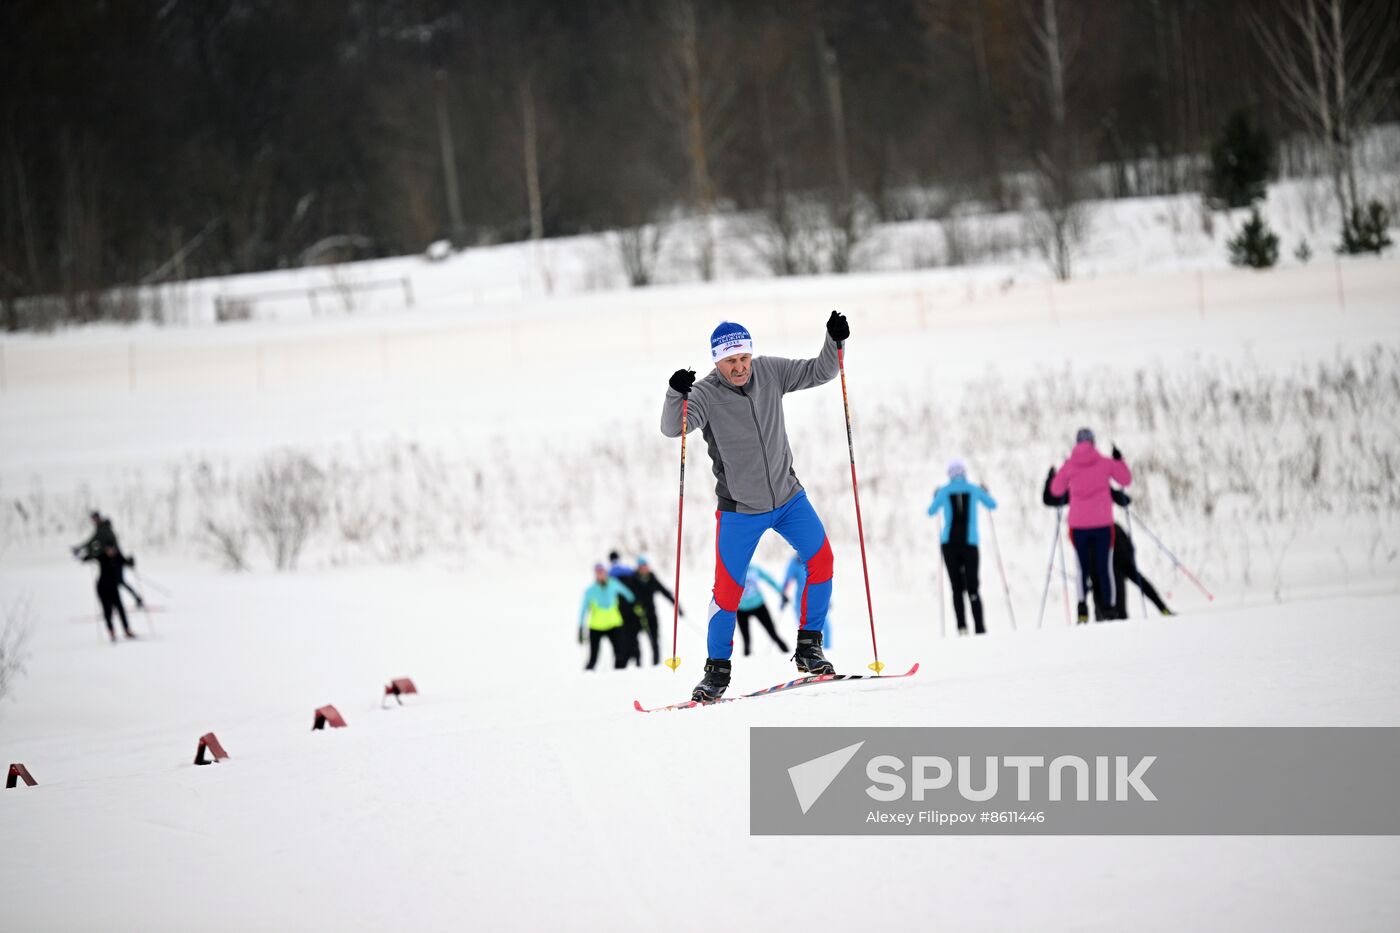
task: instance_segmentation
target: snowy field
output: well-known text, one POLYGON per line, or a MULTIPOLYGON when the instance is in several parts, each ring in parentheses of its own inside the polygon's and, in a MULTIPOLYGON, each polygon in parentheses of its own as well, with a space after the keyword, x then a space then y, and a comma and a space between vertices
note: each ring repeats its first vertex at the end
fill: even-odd
MULTIPOLYGON (((965 929, 1394 929, 1400 921, 1400 839, 1279 837, 785 839, 748 836, 749 725, 1400 725, 1400 261, 1331 261, 1259 273, 1189 267, 1124 268, 1065 285, 950 270, 534 298, 471 314, 429 303, 352 315, 172 329, 92 330, 6 341, 0 412, 0 606, 31 606, 31 663, 0 708, 0 763, 26 762, 40 786, 0 792, 0 928, 17 930, 750 929, 870 924, 965 929), (668 582, 673 569, 677 445, 655 427, 667 376, 680 365, 704 367, 709 330, 724 316, 746 323, 764 354, 811 355, 832 306, 851 315, 847 369, 882 660, 924 665, 912 681, 827 688, 678 714, 639 716, 630 704, 679 700, 699 676, 713 546, 713 495, 702 444, 690 446, 678 674, 659 668, 584 675, 573 628, 591 564, 613 546, 650 555, 668 582), (1139 560, 1181 616, 1123 625, 1067 627, 1057 578, 1041 628, 1036 625, 1054 518, 1038 501, 1044 469, 1062 459, 1081 423, 1118 442, 1140 475, 1140 514, 1216 594, 1209 603, 1140 535, 1139 560), (989 636, 968 641, 942 637, 927 498, 955 454, 1003 501, 995 517, 1017 628, 990 555, 982 561, 989 636), (320 468, 330 511, 295 572, 276 573, 241 510, 246 476, 277 451, 303 455, 320 468), (110 646, 98 638, 90 573, 67 558, 91 505, 108 510, 164 611, 134 618, 140 641, 110 646), (245 537, 246 573, 224 572, 207 521, 245 537), (192 767, 196 738, 213 729, 233 757, 213 768, 192 767), (381 685, 406 674, 423 690, 401 708, 379 709, 381 685), (350 728, 311 734, 312 709, 335 703, 350 728)), ((797 470, 830 531, 836 556, 834 663, 852 672, 871 661, 838 385, 788 400, 797 470)), ((765 643, 736 663, 735 691, 786 680, 792 664, 765 643)), ((772 542, 758 556, 775 572, 787 556, 772 542)))

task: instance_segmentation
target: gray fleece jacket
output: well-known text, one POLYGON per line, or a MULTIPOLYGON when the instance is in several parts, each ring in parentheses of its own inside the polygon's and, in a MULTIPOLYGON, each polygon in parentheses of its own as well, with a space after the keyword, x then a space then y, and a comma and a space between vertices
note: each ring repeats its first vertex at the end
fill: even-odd
MULTIPOLYGON (((821 353, 813 359, 797 360, 769 356, 753 357, 749 382, 739 389, 729 384, 715 369, 696 382, 691 391, 687 417, 687 431, 701 430, 713 465, 719 509, 757 515, 780 507, 803 489, 793 470, 793 460, 784 421, 783 394, 824 384, 839 375, 837 345, 827 335, 821 353)), ((680 436, 682 395, 668 387, 659 426, 666 437, 680 436)))

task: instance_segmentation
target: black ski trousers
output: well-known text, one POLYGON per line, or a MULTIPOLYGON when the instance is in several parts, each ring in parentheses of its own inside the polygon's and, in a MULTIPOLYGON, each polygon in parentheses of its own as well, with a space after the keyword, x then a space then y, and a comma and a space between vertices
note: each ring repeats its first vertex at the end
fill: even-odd
POLYGON ((1082 607, 1092 586, 1096 622, 1113 619, 1117 601, 1115 593, 1115 580, 1112 572, 1114 541, 1115 534, 1112 525, 1103 527, 1071 529, 1070 536, 1078 557, 1080 566, 1080 588, 1079 601, 1082 607))
POLYGON ((749 623, 750 619, 756 619, 785 655, 790 648, 777 632, 773 621, 766 605, 761 605, 753 609, 738 609, 736 615, 737 626, 741 637, 743 655, 747 656, 751 654, 750 634, 749 623))
POLYGON ((941 546, 945 566, 951 583, 953 604, 958 630, 963 633, 967 628, 964 596, 971 609, 976 634, 985 634, 983 611, 979 589, 979 549, 976 545, 949 543, 941 546))
POLYGON ((1129 618, 1126 581, 1132 581, 1140 587, 1148 600, 1153 603, 1160 612, 1165 613, 1168 608, 1153 585, 1133 564, 1125 569, 1115 565, 1114 575, 1118 601, 1114 608, 1114 618, 1125 619, 1129 618))
MULTIPOLYGON (((638 604, 642 615, 642 624, 650 643, 653 660, 653 665, 659 665, 661 661, 659 643, 659 623, 650 599, 638 604), (652 606, 651 611, 647 611, 648 606, 652 606)), ((638 662, 640 667, 640 656, 638 662)))
POLYGON ((589 657, 585 670, 594 670, 597 662, 601 642, 606 637, 611 645, 614 658, 614 667, 619 670, 625 666, 630 656, 625 647, 624 626, 601 631, 594 629, 589 629, 589 657))
POLYGON ((119 585, 112 583, 105 583, 99 580, 96 587, 97 595, 101 604, 106 626, 110 636, 115 639, 115 632, 113 624, 113 615, 114 609, 119 615, 124 632, 129 635, 131 631, 126 613, 120 597, 119 585))

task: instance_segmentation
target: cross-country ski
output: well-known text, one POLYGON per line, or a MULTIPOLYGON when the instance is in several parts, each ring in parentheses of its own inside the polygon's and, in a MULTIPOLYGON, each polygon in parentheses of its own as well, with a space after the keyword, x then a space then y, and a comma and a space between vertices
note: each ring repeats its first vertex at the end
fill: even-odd
POLYGON ((892 680, 911 676, 918 672, 919 666, 916 662, 909 670, 901 674, 874 675, 832 674, 809 675, 753 692, 734 696, 722 697, 715 700, 705 702, 692 700, 651 708, 643 707, 639 700, 634 700, 634 707, 636 711, 645 713, 694 708, 772 695, 805 686, 821 684, 870 680, 892 680))

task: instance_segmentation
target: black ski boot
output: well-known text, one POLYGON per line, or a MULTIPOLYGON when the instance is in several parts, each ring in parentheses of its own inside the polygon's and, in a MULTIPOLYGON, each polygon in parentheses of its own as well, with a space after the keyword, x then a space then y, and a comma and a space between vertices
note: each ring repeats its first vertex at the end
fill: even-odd
POLYGON ((700 703, 711 703, 721 698, 730 683, 731 663, 730 659, 718 659, 708 658, 704 667, 704 677, 692 692, 692 701, 700 703))
POLYGON ((834 665, 824 656, 822 648, 823 640, 822 632, 818 630, 799 630, 797 638, 797 646, 794 658, 799 672, 812 675, 835 674, 834 665))

